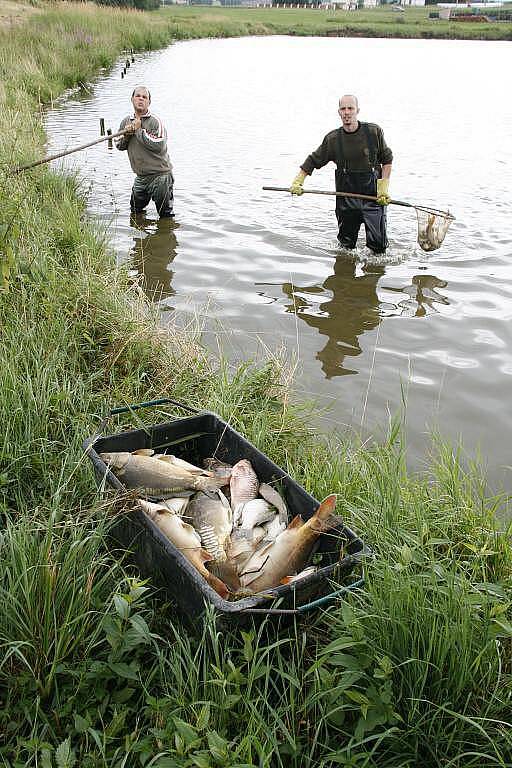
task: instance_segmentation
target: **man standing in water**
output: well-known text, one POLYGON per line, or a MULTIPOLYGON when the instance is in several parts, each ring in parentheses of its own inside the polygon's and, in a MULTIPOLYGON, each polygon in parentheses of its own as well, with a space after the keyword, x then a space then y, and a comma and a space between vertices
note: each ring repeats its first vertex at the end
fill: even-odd
POLYGON ((367 246, 375 253, 383 253, 387 247, 385 206, 389 204, 389 181, 393 156, 391 150, 386 144, 382 130, 377 124, 360 122, 357 117, 359 110, 358 99, 353 95, 344 95, 339 101, 338 112, 342 121, 342 127, 329 132, 324 138, 320 146, 306 158, 290 188, 291 194, 300 195, 304 193, 303 184, 307 175, 333 161, 338 166, 335 174, 336 191, 376 196, 377 202, 341 196, 336 198, 336 214, 339 228, 338 239, 343 247, 354 249, 361 224, 365 226, 367 246))
POLYGON ((136 176, 132 189, 130 204, 133 213, 141 213, 150 201, 154 201, 160 218, 173 218, 173 183, 172 166, 167 151, 167 137, 166 130, 161 120, 150 112, 151 94, 145 86, 139 86, 134 89, 131 99, 135 115, 126 117, 122 120, 119 130, 125 130, 125 135, 118 139, 116 147, 120 150, 127 150, 132 169, 136 176))

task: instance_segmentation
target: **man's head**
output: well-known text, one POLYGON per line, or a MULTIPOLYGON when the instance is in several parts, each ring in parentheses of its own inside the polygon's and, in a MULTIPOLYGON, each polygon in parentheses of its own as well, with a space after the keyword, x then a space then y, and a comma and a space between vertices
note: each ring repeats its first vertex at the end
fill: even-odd
POLYGON ((144 115, 147 111, 149 107, 151 100, 151 96, 149 90, 144 86, 138 86, 133 90, 131 99, 134 110, 136 115, 144 115))
POLYGON ((358 126, 358 120, 357 116, 359 112, 359 107, 357 97, 353 95, 345 95, 340 98, 338 112, 342 121, 343 128, 348 131, 355 131, 358 126))

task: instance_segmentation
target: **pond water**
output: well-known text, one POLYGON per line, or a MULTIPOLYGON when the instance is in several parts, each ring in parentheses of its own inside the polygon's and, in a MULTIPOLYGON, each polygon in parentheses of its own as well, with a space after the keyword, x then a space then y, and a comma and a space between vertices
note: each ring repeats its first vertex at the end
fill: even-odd
MULTIPOLYGON (((405 403, 410 464, 419 470, 428 463, 429 434, 437 430, 454 444, 462 439, 466 457, 482 456, 492 490, 512 490, 510 388, 512 384, 512 209, 510 204, 512 167, 512 103, 503 84, 512 51, 511 42, 270 37, 180 42, 163 51, 138 55, 121 79, 125 59, 97 82, 57 102, 47 116, 48 152, 62 151, 98 137, 100 117, 115 131, 123 116, 131 112, 130 95, 136 84, 146 83, 152 91, 152 109, 166 123, 175 176, 175 222, 158 222, 153 203, 135 223, 129 219, 129 195, 133 177, 126 154, 102 144, 55 162, 56 167, 78 170, 88 188, 89 211, 107 233, 119 260, 141 275, 146 290, 161 303, 163 317, 198 318, 205 330, 205 342, 236 361, 262 357, 266 349, 282 348, 298 363, 295 388, 298 398, 314 398, 325 409, 318 426, 382 436, 389 418, 405 403), (369 254, 361 234, 355 254, 337 249, 334 197, 263 192, 262 185, 289 186, 301 162, 339 122, 336 99, 345 92, 359 95, 361 119, 380 124, 395 155, 390 191, 392 198, 451 211, 456 217, 440 249, 427 254, 418 247, 415 210, 396 206, 388 207, 389 250, 383 259, 369 254)), ((334 189, 334 166, 330 164, 305 182, 312 189, 334 189)))

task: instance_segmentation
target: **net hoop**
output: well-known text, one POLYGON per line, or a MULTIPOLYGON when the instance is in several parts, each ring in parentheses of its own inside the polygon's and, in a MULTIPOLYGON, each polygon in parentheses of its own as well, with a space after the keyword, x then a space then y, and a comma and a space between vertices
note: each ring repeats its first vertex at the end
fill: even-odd
POLYGON ((441 211, 437 209, 418 206, 414 206, 416 210, 418 229, 418 235, 417 240, 419 245, 424 251, 429 252, 433 251, 439 248, 442 243, 450 225, 455 218, 453 215, 446 211, 441 211))

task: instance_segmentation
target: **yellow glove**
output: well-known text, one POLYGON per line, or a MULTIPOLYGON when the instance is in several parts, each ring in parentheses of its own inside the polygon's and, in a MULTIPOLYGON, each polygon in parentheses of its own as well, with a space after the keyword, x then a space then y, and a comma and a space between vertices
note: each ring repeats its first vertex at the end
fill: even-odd
POLYGON ((303 186, 304 181, 307 175, 305 172, 301 170, 294 179, 290 187, 290 193, 293 195, 302 195, 304 191, 303 186))
POLYGON ((391 199, 389 195, 389 178, 381 178, 377 180, 377 203, 383 206, 389 205, 391 199))

